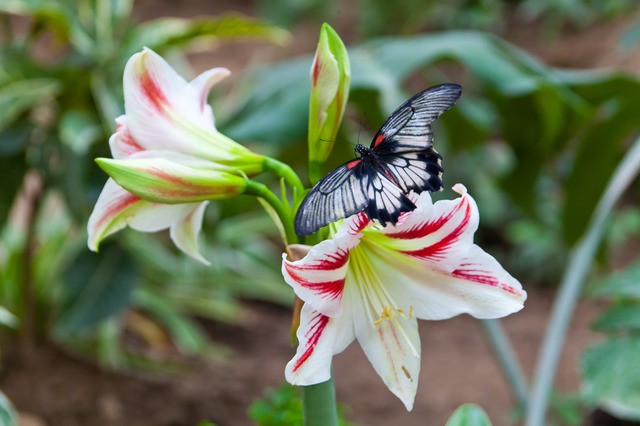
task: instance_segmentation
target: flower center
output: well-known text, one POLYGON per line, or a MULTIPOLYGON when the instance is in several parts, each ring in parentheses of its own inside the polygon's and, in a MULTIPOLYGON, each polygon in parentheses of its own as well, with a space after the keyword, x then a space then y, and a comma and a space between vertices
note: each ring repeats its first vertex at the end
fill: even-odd
POLYGON ((389 286, 380 270, 386 263, 378 254, 376 248, 368 246, 376 244, 367 242, 363 239, 360 244, 351 251, 349 261, 349 271, 345 285, 357 287, 353 293, 355 297, 359 297, 370 322, 375 328, 386 327, 393 327, 407 343, 415 355, 419 354, 418 349, 414 348, 410 338, 405 332, 406 321, 413 320, 413 306, 409 304, 408 308, 401 307, 390 291, 396 286, 389 286))

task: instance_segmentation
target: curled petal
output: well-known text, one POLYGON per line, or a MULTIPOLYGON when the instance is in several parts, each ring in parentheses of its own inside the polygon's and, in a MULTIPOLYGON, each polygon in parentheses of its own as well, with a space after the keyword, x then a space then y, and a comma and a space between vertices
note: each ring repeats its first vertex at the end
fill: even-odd
POLYGON ((128 126, 133 137, 144 149, 167 149, 206 158, 228 160, 235 158, 232 151, 249 151, 229 139, 220 137, 214 126, 210 109, 205 107, 206 91, 229 72, 223 69, 215 69, 205 73, 192 84, 188 83, 174 71, 172 67, 161 57, 149 49, 145 49, 131 57, 125 69, 124 80, 125 107, 128 126))
POLYGON ((290 384, 305 386, 323 382, 329 379, 331 375, 330 367, 333 355, 342 352, 354 338, 351 316, 347 314, 337 318, 331 318, 322 314, 306 304, 302 307, 300 325, 296 334, 299 344, 295 355, 285 368, 285 377, 290 384))
POLYGON ((117 125, 115 133, 109 138, 109 143, 112 155, 114 159, 121 159, 126 158, 134 154, 139 153, 144 151, 144 149, 132 136, 127 126, 125 115, 120 115, 116 120, 117 125))
POLYGON ((183 216, 180 220, 175 221, 170 228, 170 236, 175 245, 181 250, 190 256, 206 265, 210 265, 210 262, 201 255, 198 248, 197 238, 201 230, 204 212, 208 202, 204 202, 192 205, 183 216))
POLYGON ((132 217, 142 209, 149 206, 149 203, 128 192, 115 183, 112 179, 108 179, 97 201, 93 211, 89 219, 87 227, 88 231, 88 246, 93 251, 97 251, 100 243, 103 239, 119 230, 124 228, 132 217))
POLYGON ((359 237, 351 235, 324 241, 313 247, 303 259, 292 262, 286 259, 286 254, 283 254, 282 272, 286 282, 291 285, 297 296, 316 310, 330 317, 340 316, 342 312, 342 297, 348 265, 349 251, 358 244, 359 237))
POLYGON ((472 197, 467 194, 464 186, 460 185, 454 188, 462 193, 460 198, 453 200, 442 200, 432 204, 428 193, 424 192, 418 197, 416 209, 403 217, 403 221, 394 227, 388 226, 382 231, 387 238, 379 240, 381 244, 427 263, 434 268, 447 271, 455 269, 462 259, 466 257, 473 243, 473 235, 478 226, 479 218, 477 206, 472 197))
POLYGON ((219 67, 204 72, 187 84, 198 94, 200 109, 207 123, 211 123, 215 127, 214 117, 210 107, 207 102, 208 94, 212 87, 220 81, 229 76, 231 72, 226 68, 219 67))

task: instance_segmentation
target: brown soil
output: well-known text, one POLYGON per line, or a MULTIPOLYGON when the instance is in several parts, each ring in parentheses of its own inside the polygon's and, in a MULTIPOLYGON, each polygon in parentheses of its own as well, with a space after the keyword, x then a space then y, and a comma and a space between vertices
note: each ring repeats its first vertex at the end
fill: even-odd
MULTIPOLYGON (((239 325, 231 326, 208 323, 207 327, 214 340, 228 345, 235 351, 229 361, 202 361, 189 373, 169 375, 109 372, 70 356, 51 346, 42 346, 28 367, 9 350, 1 387, 22 412, 38 416, 48 426, 103 426, 126 425, 153 426, 193 426, 203 419, 211 419, 221 426, 242 426, 251 424, 246 415, 247 406, 268 387, 278 387, 283 381, 283 367, 294 353, 288 342, 290 314, 287 310, 268 305, 252 303, 247 305, 239 325)), ((334 361, 338 401, 350 407, 349 419, 362 425, 442 425, 455 408, 464 402, 476 402, 486 410, 496 426, 513 424, 510 414, 514 404, 508 386, 492 354, 479 323, 470 317, 464 316, 445 321, 421 322, 423 354, 419 387, 414 410, 410 412, 389 392, 375 373, 357 344, 353 344, 334 361)), ((532 291, 522 312, 504 319, 503 323, 527 372, 531 374, 546 318, 552 299, 550 292, 532 291)), ((589 324, 602 308, 593 302, 583 302, 578 308, 570 330, 558 372, 558 389, 566 393, 578 389, 577 359, 582 349, 598 340, 598 335, 589 331, 589 324)))

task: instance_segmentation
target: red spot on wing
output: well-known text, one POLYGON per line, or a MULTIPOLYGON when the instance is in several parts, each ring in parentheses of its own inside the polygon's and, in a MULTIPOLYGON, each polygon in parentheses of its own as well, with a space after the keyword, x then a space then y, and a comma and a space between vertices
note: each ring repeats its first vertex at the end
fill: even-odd
POLYGON ((315 317, 310 320, 310 325, 309 329, 305 335, 307 339, 306 347, 303 353, 292 368, 295 373, 307 360, 312 354, 329 321, 329 317, 317 312, 315 317))
POLYGON ((164 93, 151 73, 145 68, 142 72, 140 79, 141 88, 143 96, 145 97, 157 112, 164 112, 164 106, 169 103, 164 93))
POLYGON ((355 160, 348 162, 346 166, 349 171, 359 164, 362 160, 360 159, 355 159, 355 160))
POLYGON ((374 141, 373 146, 373 148, 377 148, 382 142, 385 138, 385 135, 381 133, 379 134, 378 134, 374 141))

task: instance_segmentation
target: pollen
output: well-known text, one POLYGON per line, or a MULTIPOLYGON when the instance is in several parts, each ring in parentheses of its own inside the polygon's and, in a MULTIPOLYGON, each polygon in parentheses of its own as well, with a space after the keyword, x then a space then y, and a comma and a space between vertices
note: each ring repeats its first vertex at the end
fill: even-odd
POLYGON ((379 325, 385 320, 395 320, 400 318, 405 319, 413 319, 413 308, 412 304, 409 308, 409 315, 407 316, 403 308, 394 308, 390 306, 385 306, 382 310, 379 317, 374 321, 374 325, 379 325))

